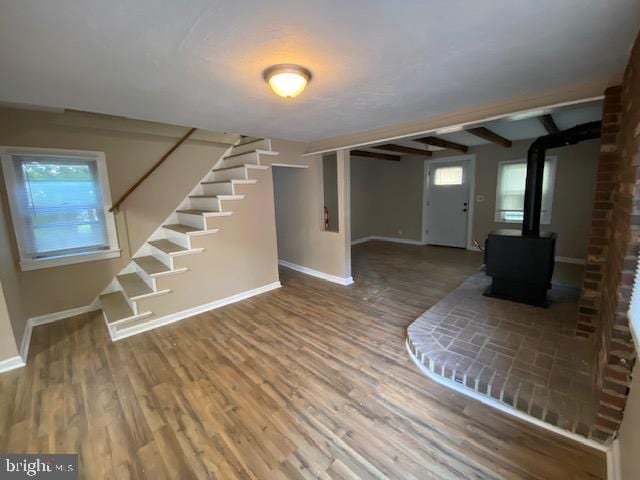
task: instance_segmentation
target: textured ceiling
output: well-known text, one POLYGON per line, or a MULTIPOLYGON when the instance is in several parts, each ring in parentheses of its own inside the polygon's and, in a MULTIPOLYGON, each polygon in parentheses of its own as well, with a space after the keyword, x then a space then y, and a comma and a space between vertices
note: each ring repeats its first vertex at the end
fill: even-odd
POLYGON ((640 0, 406 0, 240 1, 188 0, 0 0, 0 101, 84 110, 246 134, 301 140, 314 140, 426 117, 465 107, 590 81, 614 79, 621 75, 640 22, 640 0), (303 64, 315 74, 307 90, 293 102, 274 96, 260 77, 264 67, 282 62, 303 64))

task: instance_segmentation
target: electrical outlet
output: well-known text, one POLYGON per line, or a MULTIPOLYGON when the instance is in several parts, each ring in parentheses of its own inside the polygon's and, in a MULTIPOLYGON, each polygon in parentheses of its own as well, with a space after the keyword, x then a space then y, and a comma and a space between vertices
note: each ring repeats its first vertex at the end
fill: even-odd
POLYGON ((397 229, 398 235, 402 236, 403 234, 403 229, 398 229, 398 231, 397 229))

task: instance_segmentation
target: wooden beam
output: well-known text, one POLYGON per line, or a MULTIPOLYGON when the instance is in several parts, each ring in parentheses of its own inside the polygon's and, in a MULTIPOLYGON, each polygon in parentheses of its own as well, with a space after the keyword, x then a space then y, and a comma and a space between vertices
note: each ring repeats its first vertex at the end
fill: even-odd
POLYGON ((539 120, 549 134, 554 134, 559 132, 561 130, 557 126, 551 114, 545 114, 538 117, 539 120))
POLYGON ((366 151, 362 150, 351 150, 350 153, 353 156, 367 157, 372 158, 388 160, 393 161, 400 161, 401 157, 400 156, 382 153, 366 151))
POLYGON ((506 148, 510 148, 512 146, 512 142, 508 139, 498 134, 487 128, 483 127, 474 127, 476 128, 471 128, 465 131, 478 137, 488 141, 492 143, 500 145, 506 148))
POLYGON ((467 154, 469 147, 464 145, 453 142, 435 137, 431 136, 417 139, 414 140, 416 141, 441 148, 457 150, 467 154))
POLYGON ((385 144, 381 145, 373 146, 372 148, 398 152, 427 156, 432 156, 432 151, 417 148, 394 144, 385 144))

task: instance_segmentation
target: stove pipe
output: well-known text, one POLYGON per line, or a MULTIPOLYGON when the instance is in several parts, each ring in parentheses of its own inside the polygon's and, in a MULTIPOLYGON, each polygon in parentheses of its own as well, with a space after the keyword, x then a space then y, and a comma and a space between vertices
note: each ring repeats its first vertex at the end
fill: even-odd
POLYGON ((524 214, 522 230, 523 236, 539 236, 544 166, 547 149, 576 144, 583 141, 600 137, 601 133, 601 121, 596 121, 579 125, 563 131, 540 137, 529 147, 527 158, 527 171, 524 204, 524 214))

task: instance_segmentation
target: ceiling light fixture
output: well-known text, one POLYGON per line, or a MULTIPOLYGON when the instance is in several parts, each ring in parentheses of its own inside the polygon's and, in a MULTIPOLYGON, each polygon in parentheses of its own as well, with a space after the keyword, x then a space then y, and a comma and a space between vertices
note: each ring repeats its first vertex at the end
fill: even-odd
POLYGON ((275 93, 280 96, 286 98, 293 98, 299 95, 305 88, 312 77, 311 72, 304 67, 292 64, 279 64, 267 68, 263 73, 263 77, 275 93))

